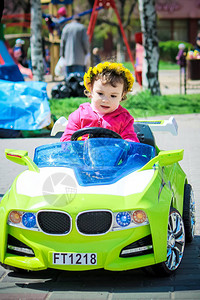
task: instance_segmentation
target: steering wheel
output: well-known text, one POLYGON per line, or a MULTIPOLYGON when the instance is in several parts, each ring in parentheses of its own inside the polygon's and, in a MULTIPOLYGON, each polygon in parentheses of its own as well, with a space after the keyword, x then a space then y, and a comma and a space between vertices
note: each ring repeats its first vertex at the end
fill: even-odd
POLYGON ((98 127, 87 127, 89 128, 84 128, 80 129, 73 133, 71 137, 71 141, 75 141, 80 137, 86 134, 89 134, 89 137, 92 138, 103 138, 101 137, 108 138, 113 138, 122 139, 122 137, 117 133, 109 129, 98 127))

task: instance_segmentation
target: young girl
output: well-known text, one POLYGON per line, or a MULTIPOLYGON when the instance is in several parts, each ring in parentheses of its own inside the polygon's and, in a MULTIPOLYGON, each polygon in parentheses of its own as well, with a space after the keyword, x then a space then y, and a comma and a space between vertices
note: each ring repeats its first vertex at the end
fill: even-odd
POLYGON ((87 102, 80 105, 78 109, 72 113, 69 117, 67 126, 60 140, 61 142, 70 140, 72 134, 79 129, 89 127, 103 127, 114 131, 121 135, 122 138, 130 141, 139 142, 139 141, 133 127, 134 119, 125 108, 120 105, 121 101, 125 100, 127 92, 131 90, 133 85, 134 79, 130 71, 123 66, 122 64, 118 63, 105 62, 89 68, 88 72, 84 76, 84 83, 87 95, 91 100, 91 104, 87 102))

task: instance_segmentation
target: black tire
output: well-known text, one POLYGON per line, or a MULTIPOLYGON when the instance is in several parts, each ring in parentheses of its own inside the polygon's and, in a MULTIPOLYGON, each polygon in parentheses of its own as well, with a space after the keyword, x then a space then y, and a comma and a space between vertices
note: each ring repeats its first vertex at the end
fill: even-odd
POLYGON ((181 263, 183 257, 185 245, 185 238, 184 223, 182 218, 180 214, 176 209, 172 208, 171 207, 169 215, 168 228, 167 249, 167 260, 164 262, 151 266, 151 268, 155 275, 164 276, 169 276, 173 274, 179 267, 181 263))
POLYGON ((192 188, 190 184, 185 184, 184 191, 184 196, 183 213, 183 217, 184 225, 185 229, 186 243, 191 243, 194 237, 195 225, 195 208, 194 197, 192 188))

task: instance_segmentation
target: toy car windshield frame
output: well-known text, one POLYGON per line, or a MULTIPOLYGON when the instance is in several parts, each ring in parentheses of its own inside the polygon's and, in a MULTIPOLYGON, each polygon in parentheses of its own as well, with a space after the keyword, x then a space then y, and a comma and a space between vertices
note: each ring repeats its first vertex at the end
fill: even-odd
POLYGON ((155 148, 149 145, 140 143, 130 142, 124 140, 105 138, 95 138, 84 141, 73 141, 58 143, 37 147, 35 150, 34 161, 39 168, 44 167, 65 167, 73 169, 80 185, 90 185, 109 184, 115 182, 121 178, 135 171, 140 169, 155 156, 155 148))

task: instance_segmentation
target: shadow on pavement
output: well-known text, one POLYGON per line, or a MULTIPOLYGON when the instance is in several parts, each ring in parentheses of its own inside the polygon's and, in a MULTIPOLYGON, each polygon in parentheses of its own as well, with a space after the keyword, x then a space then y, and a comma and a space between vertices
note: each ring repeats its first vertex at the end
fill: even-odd
POLYGON ((15 285, 19 287, 43 291, 60 292, 72 291, 77 292, 115 292, 117 293, 122 292, 126 293, 137 292, 151 292, 158 293, 163 292, 184 291, 188 290, 193 291, 199 290, 200 282, 200 236, 195 236, 193 243, 186 246, 183 261, 178 271, 173 275, 169 277, 157 277, 147 274, 141 269, 119 272, 114 272, 102 270, 87 271, 77 272, 61 271, 50 269, 44 271, 21 273, 12 272, 8 273, 8 277, 12 277, 15 278, 15 285))

